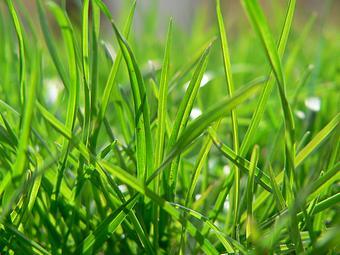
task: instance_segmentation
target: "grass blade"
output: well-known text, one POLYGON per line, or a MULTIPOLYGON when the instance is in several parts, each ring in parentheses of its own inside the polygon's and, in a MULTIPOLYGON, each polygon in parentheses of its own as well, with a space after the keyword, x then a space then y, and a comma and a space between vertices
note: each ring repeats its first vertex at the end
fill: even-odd
MULTIPOLYGON (((170 137, 168 143, 168 148, 172 148, 176 141, 179 135, 181 135, 187 124, 194 103, 200 86, 203 75, 207 66, 209 53, 211 45, 209 45, 202 55, 197 65, 193 76, 187 89, 183 99, 180 105, 175 119, 170 137)), ((179 154, 176 159, 172 162, 168 171, 165 171, 165 178, 169 181, 165 183, 164 191, 165 189, 166 196, 170 201, 174 200, 176 184, 177 182, 178 169, 179 159, 180 161, 179 154)))
MULTIPOLYGON (((246 155, 250 146, 251 140, 254 136, 256 132, 261 119, 264 113, 268 99, 270 95, 274 85, 274 80, 272 77, 272 71, 269 75, 269 78, 262 92, 254 113, 253 113, 251 122, 243 139, 240 150, 241 155, 246 155)), ((285 50, 288 39, 289 33, 292 25, 294 10, 295 12, 295 0, 289 1, 289 5, 287 11, 283 28, 280 37, 278 45, 278 53, 280 58, 282 58, 285 50)))
MULTIPOLYGON (((101 103, 99 107, 98 118, 94 126, 94 133, 92 139, 92 146, 95 147, 97 139, 100 129, 102 123, 104 119, 109 100, 116 78, 120 65, 123 56, 121 50, 119 50, 116 56, 116 58, 112 66, 108 77, 105 86, 102 99, 101 98, 101 103)), ((124 29, 123 34, 125 38, 128 38, 131 28, 135 10, 136 6, 136 2, 134 2, 130 10, 124 29)), ((96 0, 95 1, 99 7, 111 22, 113 19, 111 15, 104 4, 96 0)))
POLYGON ((36 2, 37 4, 37 8, 39 17, 39 21, 44 37, 46 44, 52 59, 57 70, 59 75, 61 78, 66 89, 66 90, 70 89, 68 88, 69 82, 69 78, 59 57, 58 52, 58 51, 55 45, 54 40, 51 35, 52 34, 49 29, 47 22, 47 18, 45 12, 46 12, 44 8, 41 0, 37 0, 36 2))
POLYGON ((148 175, 148 169, 152 169, 152 149, 152 142, 150 124, 149 109, 144 82, 137 64, 133 53, 130 47, 127 42, 120 33, 114 23, 112 23, 117 37, 128 69, 134 101, 135 111, 135 120, 137 143, 137 175, 139 179, 145 181, 148 175))
POLYGON ((337 128, 339 124, 340 118, 340 114, 338 113, 323 129, 319 131, 307 145, 299 152, 298 153, 295 158, 295 165, 297 166, 301 164, 322 142, 329 136, 329 134, 337 128))
POLYGON ((21 105, 25 105, 25 99, 26 95, 25 82, 26 63, 25 56, 25 48, 22 29, 17 13, 13 4, 12 0, 6 0, 7 5, 13 22, 14 24, 17 37, 18 41, 19 53, 19 71, 20 91, 20 95, 21 105))
MULTIPOLYGON (((61 28, 62 34, 66 44, 68 54, 69 74, 69 91, 67 109, 66 120, 65 125, 68 130, 72 131, 74 126, 79 95, 79 87, 78 72, 76 60, 75 44, 72 32, 72 27, 70 22, 63 10, 58 5, 53 2, 49 1, 48 6, 57 21, 60 28, 61 28)), ((69 148, 69 144, 68 140, 63 140, 62 150, 61 163, 59 168, 57 182, 55 186, 54 199, 57 200, 58 198, 61 182, 64 172, 65 164, 67 160, 69 148)))
POLYGON ((250 243, 254 238, 252 231, 254 223, 254 219, 252 207, 254 192, 254 183, 255 171, 259 156, 259 146, 255 145, 251 155, 251 158, 249 168, 249 174, 247 182, 247 214, 246 233, 246 237, 248 242, 250 243))
MULTIPOLYGON (((169 80, 170 53, 172 42, 172 19, 170 19, 167 36, 163 63, 162 68, 160 83, 158 102, 157 118, 158 120, 157 124, 157 128, 155 154, 155 159, 154 166, 158 167, 162 162, 164 154, 164 147, 166 132, 167 105, 167 101, 169 80)), ((154 244, 157 250, 159 239, 159 228, 158 224, 159 218, 159 208, 155 204, 154 213, 154 232, 155 230, 154 239, 154 244)), ((160 176, 157 176, 154 183, 154 190, 157 195, 161 191, 159 190, 160 176)))
POLYGON ((178 153, 182 151, 186 148, 198 137, 213 123, 218 120, 226 116, 230 111, 232 109, 236 107, 251 97, 259 90, 260 84, 254 84, 252 85, 241 89, 235 92, 232 98, 227 97, 207 110, 207 111, 190 123, 187 128, 183 131, 172 148, 162 165, 166 164, 174 158, 178 153))
MULTIPOLYGON (((227 83, 228 93, 231 97, 234 92, 234 83, 233 79, 228 46, 228 42, 227 35, 225 30, 223 18, 220 5, 220 0, 216 0, 216 11, 218 23, 219 32, 219 36, 221 43, 222 53, 223 57, 224 69, 225 74, 227 83)), ((239 217, 238 214, 239 210, 240 188, 240 172, 236 165, 234 168, 235 173, 234 184, 234 188, 231 194, 232 199, 234 202, 232 203, 233 207, 235 220, 233 222, 233 230, 236 234, 236 229, 238 225, 238 221, 239 217)), ((233 148, 236 154, 238 154, 239 148, 239 144, 238 125, 236 109, 231 110, 231 120, 233 140, 233 148)))

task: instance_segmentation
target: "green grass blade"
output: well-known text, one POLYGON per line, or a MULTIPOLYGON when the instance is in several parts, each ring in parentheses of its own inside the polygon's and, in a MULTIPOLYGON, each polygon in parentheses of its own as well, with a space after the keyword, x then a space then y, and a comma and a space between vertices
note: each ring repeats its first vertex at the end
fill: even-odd
MULTIPOLYGON (((209 45, 202 55, 197 65, 193 76, 190 82, 182 101, 180 105, 175 119, 170 137, 167 145, 169 149, 174 145, 179 135, 182 133, 186 126, 199 89, 203 75, 206 69, 211 45, 209 45)), ((165 186, 166 197, 172 201, 174 200, 178 172, 179 156, 171 163, 169 171, 165 171, 165 177, 168 181, 165 186)))
POLYGON ((172 18, 169 23, 167 38, 162 69, 161 76, 159 92, 157 117, 158 121, 157 134, 157 141, 155 151, 155 162, 154 166, 159 166, 163 160, 164 150, 164 146, 166 130, 167 104, 168 87, 169 81, 169 73, 170 57, 170 53, 172 41, 172 18))
POLYGON ((89 18, 88 20, 89 12, 89 0, 86 0, 83 2, 82 17, 82 66, 84 85, 84 93, 85 103, 84 114, 85 116, 83 128, 83 138, 86 144, 87 144, 89 136, 90 129, 91 113, 92 109, 91 100, 90 80, 89 53, 89 18))
MULTIPOLYGON (((240 169, 243 169, 249 176, 250 172, 250 162, 242 157, 238 156, 233 150, 226 145, 221 142, 218 138, 215 131, 213 129, 209 128, 208 132, 213 141, 216 146, 220 151, 224 155, 233 163, 237 165, 240 169)), ((262 187, 268 191, 272 189, 269 177, 261 170, 259 168, 255 167, 255 178, 256 182, 262 186, 262 187)))
POLYGON ((152 165, 153 161, 152 156, 153 155, 151 131, 150 126, 150 122, 149 109, 144 82, 139 69, 138 65, 136 61, 133 53, 130 47, 125 38, 121 35, 116 26, 112 23, 128 69, 134 101, 135 113, 135 129, 137 140, 137 174, 140 180, 144 180, 145 181, 148 175, 148 169, 152 169, 152 165))
POLYGON ((254 223, 253 209, 252 208, 254 193, 254 183, 255 171, 259 157, 259 146, 255 145, 253 150, 251 156, 249 167, 249 174, 247 182, 247 214, 246 233, 246 237, 248 242, 252 242, 250 241, 254 238, 253 235, 252 230, 254 223))
MULTIPOLYGON (((119 70, 120 64, 123 57, 121 49, 120 49, 117 54, 114 62, 110 70, 110 72, 104 88, 103 94, 99 108, 98 117, 94 127, 94 134, 92 138, 92 146, 95 147, 97 138, 99 133, 102 122, 105 116, 106 111, 109 101, 110 96, 115 83, 117 74, 119 70)), ((131 28, 133 21, 134 14, 136 6, 136 2, 134 2, 130 10, 124 29, 123 34, 125 38, 128 38, 131 28)), ((107 17, 111 21, 113 20, 110 13, 102 2, 95 0, 101 10, 107 17)))
POLYGON ((276 181, 274 173, 272 169, 271 165, 269 165, 268 170, 269 175, 271 183, 273 194, 275 198, 278 210, 281 211, 286 208, 286 204, 282 194, 280 190, 278 182, 276 181))
MULTIPOLYGON (((254 113, 253 113, 251 122, 243 139, 240 150, 241 155, 245 155, 248 151, 253 137, 257 130, 258 126, 266 108, 266 105, 274 85, 274 79, 272 79, 272 71, 269 75, 269 78, 262 92, 254 113)), ((280 37, 278 45, 278 53, 280 58, 282 58, 285 50, 288 39, 289 33, 291 29, 293 19, 293 15, 295 10, 295 0, 289 1, 289 5, 287 11, 283 28, 280 37)))
MULTIPOLYGON (((62 8, 53 2, 49 1, 48 6, 55 18, 58 24, 61 29, 63 37, 65 41, 68 54, 69 82, 69 91, 67 107, 66 120, 65 125, 68 130, 72 131, 74 126, 79 95, 79 81, 76 56, 75 44, 72 31, 73 31, 72 26, 68 18, 62 8)), ((63 152, 61 157, 62 161, 59 168, 58 176, 54 194, 56 200, 57 200, 59 193, 62 178, 64 173, 65 163, 67 160, 69 148, 69 142, 66 140, 63 141, 62 150, 63 152)))
MULTIPOLYGON (((229 95, 232 96, 234 92, 234 84, 231 67, 229 49, 227 36, 220 5, 220 0, 216 0, 216 11, 218 23, 219 32, 219 36, 221 43, 222 52, 223 58, 224 70, 226 78, 227 86, 229 95)), ((233 207, 235 220, 233 222, 233 228, 235 232, 238 224, 238 219, 240 192, 240 172, 236 165, 234 168, 235 174, 233 190, 231 194, 233 202, 232 205, 233 207)), ((236 109, 231 110, 231 120, 233 140, 233 149, 237 155, 239 151, 239 142, 238 127, 238 123, 236 109)))
MULTIPOLYGON (((281 64, 281 60, 275 46, 268 24, 260 7, 257 1, 243 0, 242 2, 248 16, 257 34, 261 39, 263 45, 268 59, 270 63, 276 79, 278 86, 285 123, 285 142, 286 164, 286 171, 287 197, 287 203, 290 204, 293 202, 295 186, 295 168, 294 164, 295 150, 295 126, 292 112, 287 99, 285 89, 286 91, 286 86, 283 71, 281 64)), ((295 7, 295 0, 291 1, 295 7)))
POLYGON ((222 100, 218 103, 213 106, 206 111, 200 116, 189 124, 181 134, 178 138, 172 149, 168 154, 161 167, 160 168, 167 164, 176 156, 186 148, 198 137, 214 122, 226 116, 230 113, 230 110, 236 107, 251 97, 259 90, 260 84, 255 84, 239 90, 234 93, 233 97, 227 97, 222 100))
POLYGON ((52 36, 48 26, 47 21, 48 20, 41 0, 37 0, 36 2, 37 4, 37 8, 39 17, 39 21, 44 37, 46 44, 52 59, 60 77, 63 82, 63 84, 68 91, 68 87, 69 83, 69 78, 62 63, 62 62, 59 57, 57 47, 55 46, 54 39, 52 36))
POLYGON ((17 37, 18 41, 19 53, 19 73, 20 91, 20 95, 21 105, 25 104, 26 93, 25 84, 26 69, 25 48, 22 27, 20 22, 12 0, 6 0, 6 3, 10 12, 12 20, 14 24, 17 37))
POLYGON ((340 119, 340 114, 338 113, 323 129, 319 131, 307 145, 299 152, 297 154, 295 158, 295 165, 297 166, 301 164, 330 134, 332 132, 338 127, 340 119))
POLYGON ((16 160, 13 166, 12 173, 13 177, 20 177, 24 171, 27 160, 27 152, 29 141, 31 130, 32 121, 34 108, 35 104, 36 94, 36 89, 38 85, 40 77, 40 54, 34 61, 33 66, 33 70, 35 70, 32 75, 30 83, 28 98, 25 102, 23 117, 23 121, 20 135, 16 160))
MULTIPOLYGON (((155 159, 154 166, 158 167, 162 162, 164 154, 164 146, 166 134, 167 103, 168 92, 169 78, 170 54, 171 47, 172 43, 172 28, 173 24, 172 19, 170 19, 167 36, 163 63, 162 68, 158 100, 157 119, 158 120, 157 125, 156 141, 155 152, 155 159)), ((154 243, 155 247, 158 247, 159 237, 159 231, 158 227, 159 217, 159 208, 155 204, 154 213, 154 232, 155 230, 154 238, 154 243)), ((159 184, 161 180, 160 176, 157 176, 154 182, 154 190, 157 195, 160 191, 159 189, 160 185, 159 184)))

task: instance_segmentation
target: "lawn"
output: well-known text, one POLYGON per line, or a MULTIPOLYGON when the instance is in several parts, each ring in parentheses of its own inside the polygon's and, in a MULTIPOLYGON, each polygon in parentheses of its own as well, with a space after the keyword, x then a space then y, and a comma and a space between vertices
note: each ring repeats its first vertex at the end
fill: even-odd
POLYGON ((340 250, 340 182, 339 146, 340 96, 339 31, 331 14, 340 6, 333 1, 323 1, 323 12, 301 15, 303 6, 296 0, 273 1, 237 0, 240 10, 234 12, 227 8, 232 1, 210 1, 210 12, 193 5, 194 17, 188 28, 183 28, 176 19, 160 15, 156 6, 140 13, 141 1, 125 1, 118 15, 102 0, 79 0, 78 8, 70 9, 65 1, 31 0, 32 9, 19 0, 0 1, 0 254, 338 254, 340 250))

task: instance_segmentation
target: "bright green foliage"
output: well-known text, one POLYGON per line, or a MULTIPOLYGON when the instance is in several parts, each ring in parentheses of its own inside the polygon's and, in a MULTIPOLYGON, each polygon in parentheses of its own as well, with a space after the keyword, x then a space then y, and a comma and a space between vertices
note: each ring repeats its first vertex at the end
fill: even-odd
POLYGON ((70 10, 66 1, 38 0, 29 2, 36 5, 37 20, 20 0, 0 1, 0 254, 288 254, 334 254, 339 252, 340 223, 338 214, 340 199, 338 184, 340 180, 339 99, 339 68, 337 59, 339 34, 327 17, 311 15, 305 21, 297 16, 299 5, 296 0, 268 1, 265 8, 257 0, 240 0, 245 14, 233 17, 237 22, 232 23, 224 0, 208 1, 214 11, 209 14, 198 10, 189 33, 184 33, 175 19, 166 20, 157 14, 156 7, 140 12, 141 1, 123 1, 122 10, 117 21, 106 4, 111 1, 85 0, 74 10, 70 10), (159 19, 168 23, 167 32, 159 33, 159 19), (142 26, 134 24, 135 12, 144 17, 142 26), (317 27, 323 23, 323 32, 317 27))

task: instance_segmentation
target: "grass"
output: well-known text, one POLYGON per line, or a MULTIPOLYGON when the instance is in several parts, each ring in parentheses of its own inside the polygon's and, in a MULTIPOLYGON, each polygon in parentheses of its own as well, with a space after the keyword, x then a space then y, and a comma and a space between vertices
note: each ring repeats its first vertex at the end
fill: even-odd
MULTIPOLYGON (((70 13, 65 2, 35 0, 38 18, 34 20, 20 0, 0 2, 0 254, 337 254, 339 250, 339 158, 339 67, 336 57, 339 35, 327 12, 318 16, 312 14, 308 20, 299 18, 300 7, 296 0, 272 1, 264 7, 254 0, 241 0, 244 16, 239 15, 233 29, 228 12, 224 12, 224 1, 216 0, 213 16, 198 10, 189 34, 171 17, 166 34, 159 37, 156 30, 159 18, 154 7, 145 14, 145 24, 135 32, 134 16, 140 2, 125 1, 122 15, 116 21, 107 5, 102 0, 84 0, 79 10, 70 13), (204 24, 209 19, 208 29, 204 24)), ((330 8, 332 3, 328 1, 324 6, 330 8)))

